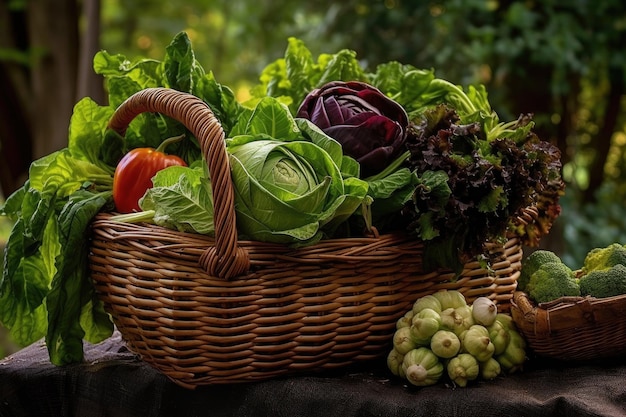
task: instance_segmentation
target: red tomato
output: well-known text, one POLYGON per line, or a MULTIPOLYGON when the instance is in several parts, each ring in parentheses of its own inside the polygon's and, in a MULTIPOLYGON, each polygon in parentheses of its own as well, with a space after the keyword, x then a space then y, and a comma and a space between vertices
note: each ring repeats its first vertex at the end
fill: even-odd
POLYGON ((169 144, 168 139, 161 144, 158 149, 150 148, 137 148, 130 151, 121 159, 116 168, 113 180, 113 197, 117 210, 121 213, 130 213, 134 211, 141 211, 138 202, 148 189, 153 187, 152 179, 157 172, 169 166, 177 165, 180 166, 187 166, 186 162, 176 155, 166 154, 160 150, 165 145, 169 144))

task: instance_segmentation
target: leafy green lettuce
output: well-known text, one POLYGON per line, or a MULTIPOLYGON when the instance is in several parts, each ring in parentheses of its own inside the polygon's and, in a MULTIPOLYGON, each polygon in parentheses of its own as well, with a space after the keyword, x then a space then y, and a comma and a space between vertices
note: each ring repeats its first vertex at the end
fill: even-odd
POLYGON ((10 196, 3 208, 3 213, 14 219, 15 223, 6 247, 3 274, 0 284, 0 320, 9 330, 18 344, 25 345, 45 336, 51 359, 55 363, 66 363, 82 357, 82 339, 95 342, 112 332, 112 324, 95 297, 87 266, 88 247, 85 243, 87 227, 93 216, 104 207, 111 206, 111 179, 111 174, 88 162, 72 158, 67 151, 60 151, 33 163, 30 172, 30 177, 23 187, 10 196), (81 317, 86 322, 84 327, 80 325, 81 317))
POLYGON ((146 194, 140 201, 140 206, 144 212, 149 213, 150 218, 146 219, 142 213, 138 213, 141 220, 150 220, 158 225, 181 231, 192 232, 209 235, 214 235, 213 210, 213 204, 211 186, 209 181, 205 174, 205 169, 198 163, 195 168, 176 166, 172 166, 158 172, 153 179, 154 187, 148 190, 146 194))
POLYGON ((310 51, 301 40, 291 37, 288 41, 288 45, 284 57, 274 61, 265 67, 260 76, 260 83, 251 90, 253 99, 252 103, 267 96, 274 97, 287 106, 294 116, 300 104, 307 94, 315 88, 334 80, 349 81, 355 80, 366 81, 366 74, 356 58, 356 52, 346 49, 333 54, 321 54, 315 61, 310 51))

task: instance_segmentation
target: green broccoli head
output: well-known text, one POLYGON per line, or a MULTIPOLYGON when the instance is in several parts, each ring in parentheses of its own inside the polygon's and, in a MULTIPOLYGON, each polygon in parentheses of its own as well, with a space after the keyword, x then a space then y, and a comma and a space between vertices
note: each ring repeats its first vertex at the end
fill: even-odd
POLYGON ((599 298, 609 297, 626 294, 626 266, 621 263, 607 269, 601 269, 594 270, 585 275, 581 276, 579 282, 581 295, 585 296, 587 295, 599 298))
POLYGON ((607 270, 619 264, 626 265, 626 247, 618 243, 614 243, 604 248, 596 248, 589 251, 584 260, 582 268, 583 275, 597 270, 607 270))
POLYGON ((531 276, 534 273, 544 264, 551 262, 561 262, 561 259, 553 252, 546 250, 536 250, 526 257, 522 263, 522 266, 518 280, 518 289, 525 291, 531 276))
POLYGON ((580 296, 580 289, 574 273, 569 267, 560 261, 556 262, 548 262, 543 264, 532 274, 526 287, 526 291, 531 299, 539 303, 551 301, 564 296, 580 296))

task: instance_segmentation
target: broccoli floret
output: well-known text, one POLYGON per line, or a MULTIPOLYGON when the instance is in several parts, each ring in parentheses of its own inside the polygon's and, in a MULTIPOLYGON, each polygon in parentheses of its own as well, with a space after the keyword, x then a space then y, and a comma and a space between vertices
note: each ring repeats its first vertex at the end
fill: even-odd
POLYGON ((546 250, 536 250, 529 255, 523 260, 519 278, 518 279, 518 289, 525 291, 531 276, 534 273, 544 264, 550 262, 561 262, 561 259, 553 252, 546 250))
POLYGON ((582 268, 583 275, 597 270, 606 270, 619 264, 626 265, 626 247, 618 243, 614 243, 604 248, 596 248, 589 251, 584 260, 582 268))
POLYGON ((558 262, 548 262, 543 264, 532 274, 526 287, 526 291, 531 298, 538 303, 551 301, 563 296, 580 296, 580 289, 574 273, 567 265, 560 261, 558 262))
POLYGON ((581 276, 579 282, 581 295, 585 296, 587 295, 599 298, 609 297, 626 294, 626 266, 622 264, 618 264, 610 268, 601 270, 599 269, 592 271, 585 275, 581 276))

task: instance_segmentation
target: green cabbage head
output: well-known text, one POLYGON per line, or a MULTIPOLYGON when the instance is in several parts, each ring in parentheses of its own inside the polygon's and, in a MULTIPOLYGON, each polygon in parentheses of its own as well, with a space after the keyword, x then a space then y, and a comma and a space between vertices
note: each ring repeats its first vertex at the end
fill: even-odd
POLYGON ((341 166, 346 160, 338 143, 318 132, 312 132, 320 140, 314 141, 304 135, 299 139, 286 141, 274 139, 265 134, 249 134, 236 136, 228 140, 232 179, 235 191, 235 204, 238 232, 242 238, 260 241, 297 245, 311 244, 325 237, 331 236, 338 225, 352 215, 361 204, 367 193, 367 183, 354 176, 342 174, 341 166))

